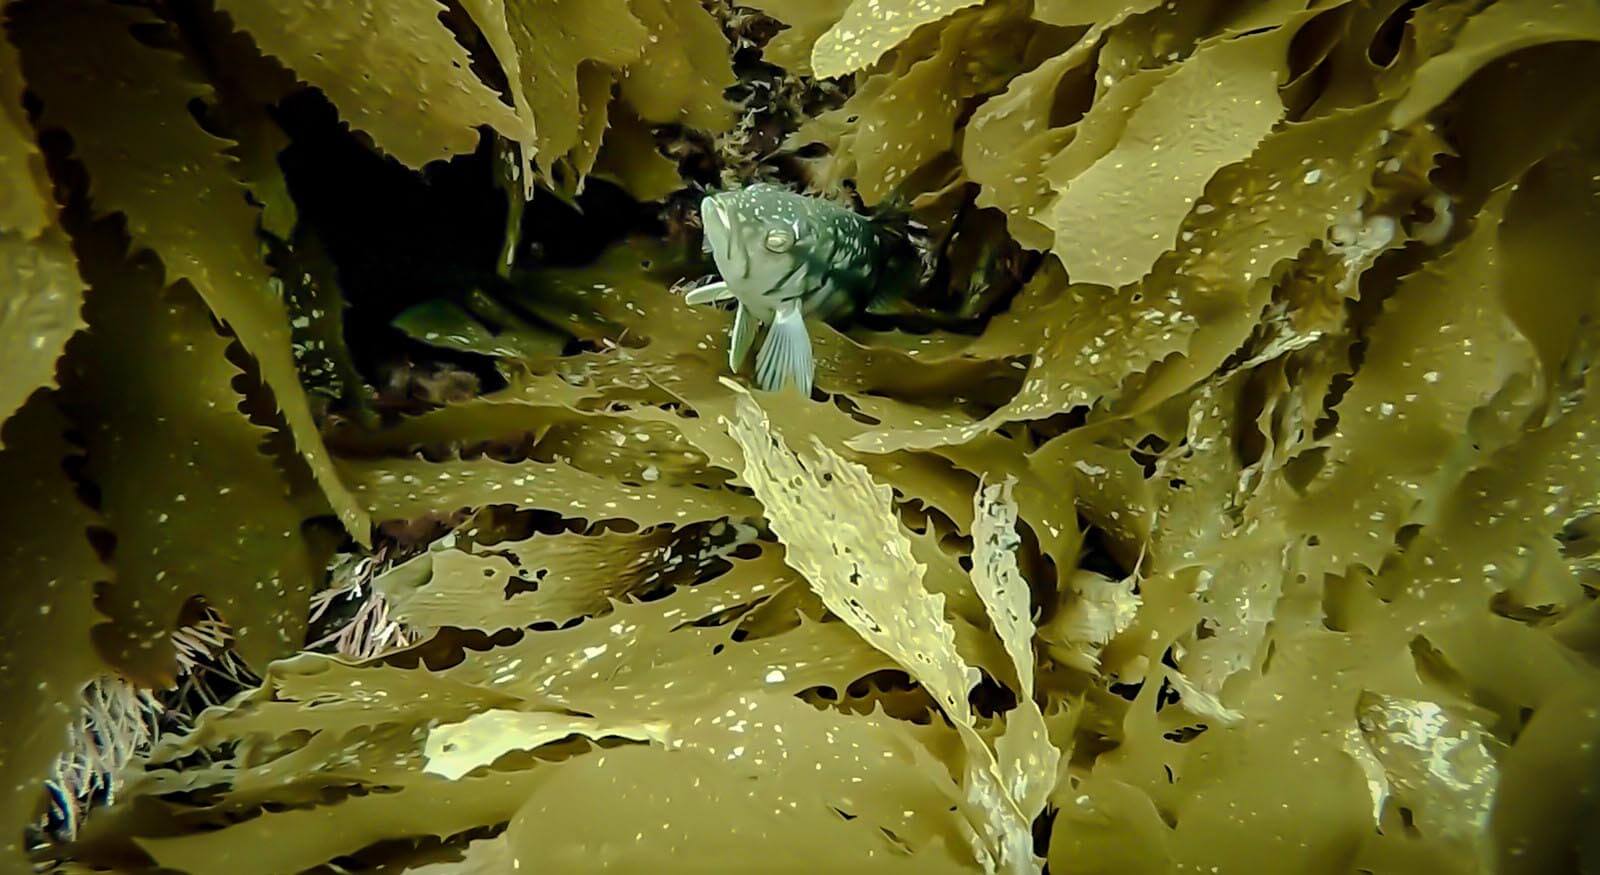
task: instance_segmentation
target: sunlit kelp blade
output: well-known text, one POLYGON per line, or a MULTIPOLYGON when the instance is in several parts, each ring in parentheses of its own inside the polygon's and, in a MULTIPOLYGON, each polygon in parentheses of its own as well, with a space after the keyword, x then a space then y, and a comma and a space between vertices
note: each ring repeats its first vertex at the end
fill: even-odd
POLYGON ((816 75, 825 77, 840 76, 869 66, 922 26, 938 21, 960 10, 977 4, 978 0, 913 0, 892 16, 886 16, 874 0, 851 0, 851 4, 833 26, 819 38, 812 51, 812 66, 816 75))
POLYGON ((257 360, 262 376, 292 430, 296 446, 353 538, 365 542, 369 521, 339 481, 320 437, 294 364, 290 326, 260 254, 257 211, 247 202, 222 150, 229 144, 200 128, 189 111, 189 102, 212 94, 179 54, 141 44, 130 28, 152 21, 146 13, 93 0, 74 1, 26 8, 14 25, 27 47, 23 58, 29 84, 44 102, 43 126, 72 130, 76 157, 90 174, 89 195, 97 215, 124 214, 135 249, 154 249, 171 280, 187 279, 257 360))
POLYGON ((745 5, 765 13, 787 26, 763 48, 762 59, 801 75, 812 74, 811 59, 813 47, 818 39, 838 21, 850 4, 850 0, 753 0, 745 5))
POLYGON ((0 178, 6 182, 7 196, 0 204, 0 228, 31 238, 37 236, 53 223, 55 208, 51 183, 22 103, 24 83, 17 50, 8 39, 0 39, 0 178))
POLYGON ((21 406, 34 389, 55 384, 57 361, 69 338, 84 325, 80 314, 84 286, 71 248, 61 230, 52 228, 33 239, 0 226, 0 275, 6 276, 8 287, 0 298, 0 372, 6 375, 0 394, 0 422, 21 406))
POLYGON ((435 0, 404 0, 398 3, 355 2, 330 10, 312 2, 258 3, 243 1, 218 4, 240 30, 247 32, 264 53, 280 58, 299 78, 323 90, 353 127, 370 135, 378 147, 413 168, 474 149, 479 139, 474 127, 485 124, 519 139, 528 126, 471 72, 469 55, 439 18, 444 7, 435 0))
POLYGON ((1277 69, 1293 31, 1287 27, 1205 47, 1154 88, 1130 117, 1113 150, 1067 184, 1045 222, 1056 231, 1055 247, 1075 282, 1120 286, 1139 279, 1162 252, 1174 246, 1177 227, 1216 170, 1246 157, 1279 119, 1283 111, 1276 95, 1277 69), (1128 167, 1143 175, 1129 179, 1128 167))
POLYGON ((5 449, 0 450, 0 473, 8 487, 0 511, 9 524, 0 537, 4 597, 0 609, 7 630, 0 645, 0 692, 8 701, 0 744, 0 780, 8 789, 0 806, 0 829, 5 830, 0 852, 7 868, 26 866, 22 840, 25 827, 32 823, 44 792, 42 783, 67 741, 66 726, 77 717, 81 688, 104 669, 91 643, 90 629, 104 618, 95 610, 93 585, 108 576, 88 539, 88 528, 98 521, 79 500, 63 466, 69 449, 63 437, 68 424, 56 408, 52 393, 38 392, 4 426, 5 449))
POLYGON ((23 404, 35 388, 55 384, 56 363, 68 339, 81 327, 82 285, 70 247, 55 222, 56 206, 42 156, 34 142, 34 133, 21 103, 23 84, 17 51, 8 40, 0 37, 0 185, 7 193, 0 201, 0 275, 6 278, 7 288, 0 295, 0 374, 7 375, 0 391, 0 424, 23 404))

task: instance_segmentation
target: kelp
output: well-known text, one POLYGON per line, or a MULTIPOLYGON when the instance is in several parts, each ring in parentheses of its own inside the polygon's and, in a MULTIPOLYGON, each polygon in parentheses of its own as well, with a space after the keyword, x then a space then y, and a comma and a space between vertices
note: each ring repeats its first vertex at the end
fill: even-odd
POLYGON ((68 724, 77 719, 79 690, 106 669, 93 648, 90 631, 104 619, 95 606, 94 585, 108 575, 88 538, 88 528, 98 522, 92 512, 78 501, 64 465, 71 451, 65 437, 68 425, 50 392, 37 391, 4 426, 5 450, 0 452, 0 470, 14 489, 5 498, 5 519, 28 524, 9 526, 0 543, 0 557, 5 560, 4 620, 8 631, 0 648, 0 684, 8 704, 5 736, 0 741, 0 780, 10 789, 0 807, 0 828, 6 831, 0 850, 10 862, 22 859, 24 829, 37 820, 40 794, 31 791, 43 782, 61 748, 68 724))
POLYGON ((0 391, 0 422, 19 409, 36 388, 55 384, 55 365, 68 340, 83 324, 80 315, 83 288, 65 235, 57 225, 53 188, 21 104, 23 84, 17 51, 9 42, 0 41, 0 136, 0 183, 8 192, 0 204, 0 270, 9 288, 0 310, 0 369, 5 376, 5 388, 0 391))
POLYGON ((1229 2, 521 0, 160 4, 34 0, 9 4, 0 55, 0 470, 8 474, 4 731, 5 851, 69 867, 180 872, 855 869, 1083 873, 1191 870, 1537 872, 1592 867, 1600 696, 1595 253, 1600 112, 1573 88, 1595 61, 1600 18, 1591 0, 1229 2), (729 312, 682 302, 708 272, 691 213, 706 188, 751 176, 852 204, 923 263, 901 305, 811 329, 819 371, 811 396, 758 392, 725 366, 729 312), (73 844, 39 842, 39 793, 81 684, 106 671, 160 689, 181 669, 178 643, 202 609, 259 676, 152 743, 73 844), (489 191, 484 263, 407 297, 368 284, 305 194, 323 155, 295 102, 310 99, 339 142, 402 181, 489 191), (331 517, 343 525, 351 607, 404 630, 381 650, 333 657, 306 627, 331 517), (455 391, 397 395, 384 355, 446 375, 455 391))

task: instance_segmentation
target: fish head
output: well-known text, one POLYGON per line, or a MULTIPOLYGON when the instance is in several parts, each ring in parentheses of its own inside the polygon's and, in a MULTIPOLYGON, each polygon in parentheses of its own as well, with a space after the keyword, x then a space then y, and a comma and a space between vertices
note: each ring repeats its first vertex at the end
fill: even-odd
POLYGON ((757 184, 739 190, 714 194, 704 198, 701 205, 702 221, 708 246, 723 280, 738 297, 746 299, 763 296, 775 291, 800 273, 812 235, 811 220, 803 206, 803 196, 769 184, 757 184))

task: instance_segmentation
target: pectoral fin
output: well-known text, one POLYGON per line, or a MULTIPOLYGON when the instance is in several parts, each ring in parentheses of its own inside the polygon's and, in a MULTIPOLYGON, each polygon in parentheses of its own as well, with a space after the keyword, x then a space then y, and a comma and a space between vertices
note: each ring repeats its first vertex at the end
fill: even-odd
POLYGON ((733 293, 726 282, 719 281, 689 291, 684 297, 685 302, 691 305, 713 303, 727 300, 733 298, 733 293))
POLYGON ((732 330, 728 361, 730 370, 736 373, 740 370, 754 342, 757 329, 757 320, 751 315, 746 307, 741 304, 736 310, 732 330))
POLYGON ((780 309, 758 356, 755 375, 757 385, 767 391, 777 391, 787 384, 793 385, 804 397, 810 398, 813 381, 814 364, 811 346, 798 301, 792 301, 780 309))

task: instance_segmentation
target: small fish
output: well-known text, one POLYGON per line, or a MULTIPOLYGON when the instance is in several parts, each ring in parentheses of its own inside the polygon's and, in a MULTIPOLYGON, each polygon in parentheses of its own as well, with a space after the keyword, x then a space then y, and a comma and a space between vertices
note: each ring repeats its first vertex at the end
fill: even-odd
POLYGON ((852 313, 874 298, 882 251, 873 221, 831 201, 798 194, 772 184, 761 183, 703 198, 701 209, 707 244, 723 280, 691 291, 685 301, 695 304, 737 300, 738 306, 731 334, 729 365, 737 373, 756 339, 758 324, 771 327, 756 359, 755 383, 769 392, 790 385, 809 398, 814 379, 814 361, 805 318, 834 319, 852 313))

